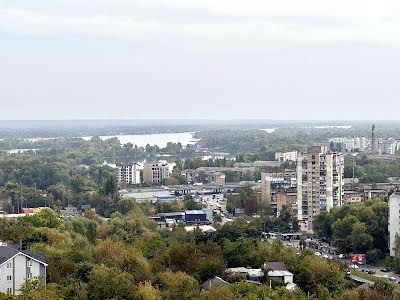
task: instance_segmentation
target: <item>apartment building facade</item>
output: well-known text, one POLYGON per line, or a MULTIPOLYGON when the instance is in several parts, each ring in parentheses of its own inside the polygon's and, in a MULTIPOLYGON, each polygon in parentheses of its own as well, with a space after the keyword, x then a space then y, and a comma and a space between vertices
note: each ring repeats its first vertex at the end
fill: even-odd
POLYGON ((161 184, 163 183, 165 179, 169 177, 169 166, 167 162, 147 162, 144 164, 143 175, 143 180, 145 183, 152 184, 161 184))
POLYGON ((394 250, 396 238, 398 235, 400 239, 400 193, 393 193, 389 198, 388 204, 389 208, 388 213, 388 226, 389 238, 388 243, 390 254, 392 257, 396 254, 394 250))
POLYGON ((299 224, 302 230, 307 231, 312 231, 314 218, 324 211, 329 211, 332 207, 342 206, 344 194, 344 158, 343 154, 334 152, 329 152, 325 146, 313 146, 308 148, 307 153, 299 154, 297 162, 297 196, 298 216, 299 224))
POLYGON ((140 184, 141 180, 140 179, 140 168, 139 164, 135 163, 131 163, 133 164, 118 164, 117 167, 117 182, 120 184, 140 184))
POLYGON ((288 151, 286 152, 276 152, 275 155, 275 160, 283 162, 290 161, 296 162, 297 161, 297 157, 298 153, 297 151, 288 151))
POLYGON ((271 208, 275 215, 279 216, 283 206, 286 206, 290 212, 297 215, 297 198, 296 189, 297 185, 296 172, 295 170, 285 170, 284 172, 270 173, 261 173, 261 190, 262 200, 270 204, 271 208))

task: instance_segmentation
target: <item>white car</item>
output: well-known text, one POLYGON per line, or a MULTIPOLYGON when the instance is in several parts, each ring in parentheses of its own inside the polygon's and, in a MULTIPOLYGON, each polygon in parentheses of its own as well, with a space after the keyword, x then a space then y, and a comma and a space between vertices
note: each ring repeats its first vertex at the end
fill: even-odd
POLYGON ((357 269, 360 267, 358 265, 354 264, 350 265, 350 268, 353 269, 357 269))
POLYGON ((317 256, 321 256, 321 253, 319 252, 315 252, 316 257, 317 256))
POLYGON ((324 253, 323 258, 328 259, 329 257, 329 256, 325 254, 324 253))
POLYGON ((338 258, 342 259, 346 258, 344 254, 340 254, 339 253, 338 258))

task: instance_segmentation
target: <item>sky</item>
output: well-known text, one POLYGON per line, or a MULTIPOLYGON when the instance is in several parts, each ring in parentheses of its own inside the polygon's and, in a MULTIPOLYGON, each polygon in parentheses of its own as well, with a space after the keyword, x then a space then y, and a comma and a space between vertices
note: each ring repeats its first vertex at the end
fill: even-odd
POLYGON ((168 118, 312 120, 398 120, 400 105, 400 86, 398 79, 400 68, 400 1, 360 1, 282 0, 278 1, 254 0, 60 0, 0 0, 0 119, 147 119, 168 118))

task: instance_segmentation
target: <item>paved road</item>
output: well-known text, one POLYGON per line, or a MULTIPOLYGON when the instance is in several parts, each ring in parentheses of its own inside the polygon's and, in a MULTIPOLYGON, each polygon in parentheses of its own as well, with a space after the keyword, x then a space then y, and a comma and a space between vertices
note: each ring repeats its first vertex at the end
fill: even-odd
MULTIPOLYGON (((366 264, 368 265, 359 265, 359 268, 355 270, 360 271, 365 270, 365 269, 374 271, 377 273, 372 276, 383 278, 386 279, 389 277, 393 277, 397 279, 396 280, 398 283, 400 280, 400 275, 396 274, 392 272, 382 272, 380 271, 381 267, 374 266, 370 265, 366 264)), ((341 259, 337 256, 328 253, 317 249, 312 248, 308 248, 312 251, 315 252, 319 252, 323 255, 325 254, 334 259, 343 263, 347 264, 348 266, 352 265, 352 263, 350 259, 341 259)), ((292 241, 283 241, 283 244, 287 246, 293 247, 299 249, 299 240, 294 240, 292 241)))

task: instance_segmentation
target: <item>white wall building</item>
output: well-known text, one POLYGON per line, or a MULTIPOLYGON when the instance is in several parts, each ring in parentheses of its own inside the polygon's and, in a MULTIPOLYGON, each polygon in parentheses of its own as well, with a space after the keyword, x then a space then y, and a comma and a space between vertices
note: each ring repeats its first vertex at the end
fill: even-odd
POLYGON ((135 163, 131 164, 120 164, 116 166, 117 168, 117 180, 119 184, 140 184, 140 173, 139 164, 135 163))
POLYGON ((396 235, 400 235, 400 193, 394 193, 389 197, 389 201, 388 206, 389 206, 388 219, 388 225, 389 239, 388 243, 389 243, 390 256, 394 256, 395 254, 394 250, 396 235))
POLYGON ((398 143, 395 139, 391 138, 387 139, 378 141, 378 149, 379 153, 384 154, 392 155, 396 153, 398 149, 398 143))
POLYGON ((283 161, 281 162, 290 161, 297 161, 297 155, 298 155, 297 151, 291 151, 287 152, 276 152, 275 155, 275 160, 278 161, 283 161))
POLYGON ((357 149, 361 151, 366 151, 368 146, 369 146, 370 141, 368 138, 364 137, 335 137, 328 139, 328 142, 339 143, 340 143, 344 145, 346 151, 351 152, 357 149))
POLYGON ((45 281, 46 279, 46 269, 47 265, 43 254, 36 254, 29 251, 20 251, 13 247, 0 244, 0 292, 14 294, 18 294, 23 283, 30 279, 41 278, 45 281))

